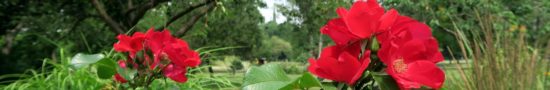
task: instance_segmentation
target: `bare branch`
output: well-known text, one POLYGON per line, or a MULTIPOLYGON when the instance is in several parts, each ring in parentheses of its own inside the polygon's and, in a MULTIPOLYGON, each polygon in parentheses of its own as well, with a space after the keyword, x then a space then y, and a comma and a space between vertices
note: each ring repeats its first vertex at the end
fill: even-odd
MULTIPOLYGON (((83 21, 87 18, 93 18, 91 16, 89 17, 78 17, 71 27, 70 28, 67 33, 68 34, 72 33, 72 32, 76 31, 76 28, 81 25, 83 21)), ((53 40, 57 40, 65 38, 66 36, 70 36, 68 35, 63 35, 53 40)))
POLYGON ((15 28, 11 29, 12 30, 7 30, 7 34, 4 37, 4 44, 1 46, 3 46, 2 50, 2 54, 6 55, 10 54, 11 48, 13 46, 13 42, 17 34, 19 29, 22 28, 23 24, 22 26, 22 23, 20 23, 16 25, 15 28))
POLYGON ((99 0, 92 0, 92 2, 94 6, 100 15, 103 20, 106 21, 111 28, 113 28, 112 31, 116 33, 124 33, 125 29, 124 31, 123 27, 112 19, 111 16, 109 16, 105 10, 100 4, 98 1, 99 0))
POLYGON ((195 5, 192 6, 178 13, 170 18, 168 22, 166 22, 164 26, 165 26, 165 27, 170 25, 172 23, 177 20, 181 17, 187 14, 196 9, 206 5, 214 2, 214 0, 207 0, 206 2, 195 5))
POLYGON ((128 9, 134 8, 134 6, 132 0, 128 0, 127 3, 128 8, 127 6, 128 9))
POLYGON ((170 0, 158 0, 160 1, 154 0, 150 0, 150 2, 143 5, 136 7, 133 11, 132 9, 134 8, 129 9, 128 12, 125 12, 125 15, 128 15, 132 16, 129 20, 128 25, 132 25, 132 26, 138 23, 139 20, 145 15, 148 10, 157 6, 161 3, 169 1, 170 0), (132 14, 133 13, 133 15, 129 15, 132 14))
POLYGON ((194 16, 186 23, 174 34, 179 37, 180 37, 186 34, 194 25, 200 18, 204 16, 210 11, 214 9, 215 5, 214 3, 210 3, 208 8, 203 9, 200 14, 194 16))

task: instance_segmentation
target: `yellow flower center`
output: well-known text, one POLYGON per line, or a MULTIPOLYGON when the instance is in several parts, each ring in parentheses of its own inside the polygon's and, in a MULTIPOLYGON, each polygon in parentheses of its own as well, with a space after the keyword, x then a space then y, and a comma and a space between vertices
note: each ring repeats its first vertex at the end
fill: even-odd
POLYGON ((393 61, 393 67, 394 71, 398 73, 402 73, 406 71, 407 70, 407 66, 404 62, 402 58, 398 59, 393 61))

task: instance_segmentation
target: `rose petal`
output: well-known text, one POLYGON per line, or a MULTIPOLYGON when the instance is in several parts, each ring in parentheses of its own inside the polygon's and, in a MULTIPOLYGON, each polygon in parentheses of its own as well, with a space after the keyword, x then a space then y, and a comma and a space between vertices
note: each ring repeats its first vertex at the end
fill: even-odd
POLYGON ((314 58, 309 58, 309 60, 308 60, 310 64, 308 67, 308 71, 317 76, 323 78, 327 78, 328 80, 328 78, 332 79, 335 77, 331 75, 333 74, 324 71, 317 63, 318 60, 312 59, 314 58))
POLYGON ((362 63, 359 68, 355 74, 352 78, 350 82, 352 82, 348 85, 354 85, 358 79, 359 80, 362 77, 364 72, 369 65, 370 63, 370 51, 366 51, 363 55, 363 57, 360 57, 363 59, 359 62, 363 62, 362 63))
POLYGON ((390 26, 394 26, 393 25, 395 22, 397 18, 398 15, 399 17, 399 13, 394 9, 391 9, 382 16, 379 21, 380 21, 380 24, 377 30, 381 30, 376 32, 383 32, 389 29, 390 26))
POLYGON ((176 66, 172 64, 170 64, 166 66, 163 71, 164 75, 169 78, 177 82, 182 83, 186 82, 187 80, 186 75, 185 77, 186 69, 183 67, 176 66))
POLYGON ((114 50, 118 52, 123 52, 134 51, 133 49, 130 45, 131 39, 133 39, 129 36, 122 34, 121 34, 117 36, 117 39, 120 41, 118 42, 113 45, 114 50))
POLYGON ((352 42, 359 40, 359 38, 349 32, 349 31, 346 26, 344 22, 341 18, 331 19, 322 29, 321 27, 321 33, 328 35, 337 45, 344 45, 349 43, 352 42))
POLYGON ((357 59, 357 57, 355 57, 352 55, 346 52, 342 54, 343 55, 339 58, 340 60, 338 61, 344 61, 342 65, 344 65, 348 68, 343 68, 339 69, 342 71, 346 70, 350 70, 347 72, 343 72, 342 78, 344 76, 347 81, 346 83, 349 85, 354 85, 357 80, 361 77, 363 72, 366 67, 364 68, 361 66, 369 66, 367 65, 360 65, 363 63, 360 63, 357 59), (364 70, 361 70, 362 69, 364 70))
POLYGON ((122 83, 124 83, 129 82, 127 80, 123 78, 120 74, 117 73, 114 75, 115 81, 122 83))
POLYGON ((336 11, 340 18, 341 17, 345 17, 347 13, 347 10, 345 8, 341 7, 337 8, 337 11, 336 11))
POLYGON ((375 17, 368 16, 370 11, 366 11, 369 10, 368 4, 366 2, 358 1, 354 3, 345 17, 342 17, 344 20, 350 32, 358 37, 363 38, 369 38, 373 31, 371 28, 372 24, 371 26, 373 20, 369 20, 372 18, 374 18, 375 17))
POLYGON ((406 76, 405 78, 408 80, 419 83, 419 84, 431 87, 431 88, 438 89, 442 87, 445 77, 445 76, 444 72, 433 63, 428 61, 416 61, 418 62, 409 63, 407 72, 405 72, 406 76))

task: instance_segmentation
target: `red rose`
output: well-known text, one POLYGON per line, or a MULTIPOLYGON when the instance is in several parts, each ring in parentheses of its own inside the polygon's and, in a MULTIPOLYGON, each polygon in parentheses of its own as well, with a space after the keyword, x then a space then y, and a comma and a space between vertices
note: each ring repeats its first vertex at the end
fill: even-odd
POLYGON ((322 34, 326 34, 327 35, 338 45, 343 45, 357 41, 361 40, 360 39, 360 38, 354 35, 350 32, 346 26, 345 22, 340 18, 335 18, 337 19, 333 19, 328 22, 327 25, 323 26, 320 31, 322 34))
POLYGON ((174 64, 170 64, 166 66, 163 70, 163 74, 167 77, 177 82, 178 82, 182 83, 187 81, 187 77, 185 75, 186 71, 187 71, 185 66, 175 66, 174 64))
POLYGON ((397 11, 392 9, 384 14, 384 9, 380 6, 376 0, 368 0, 367 2, 363 1, 358 1, 353 4, 349 11, 343 8, 337 8, 337 12, 340 18, 334 19, 330 21, 324 28, 329 29, 324 32, 330 36, 336 43, 341 44, 349 41, 344 40, 349 40, 353 41, 355 39, 366 39, 370 38, 374 34, 379 33, 387 30, 395 21, 398 15, 397 11), (327 31, 338 32, 340 35, 345 34, 348 39, 334 38, 333 34, 329 34, 327 31))
POLYGON ((428 26, 415 20, 413 20, 407 17, 400 17, 403 19, 398 21, 394 27, 390 30, 377 36, 378 40, 381 44, 381 48, 378 52, 378 55, 382 62, 387 63, 385 64, 391 63, 390 59, 391 60, 395 59, 396 57, 400 57, 408 59, 420 59, 429 60, 434 63, 442 61, 443 57, 439 51, 438 44, 436 40, 432 37, 431 30, 428 26))
MULTIPOLYGON (((393 77, 401 88, 420 88, 421 85, 428 86, 432 88, 440 88, 444 81, 445 77, 443 71, 437 67, 435 63, 441 61, 443 59, 439 51, 433 51, 434 48, 430 46, 436 44, 434 39, 415 39, 407 42, 401 45, 394 47, 382 47, 385 48, 390 48, 388 49, 381 49, 380 52, 384 50, 392 50, 386 52, 389 52, 385 54, 379 53, 380 58, 387 66, 386 72, 393 77)), ((437 49, 437 46, 434 47, 437 49)))
POLYGON ((411 61, 403 59, 398 59, 393 61, 393 63, 389 64, 387 70, 385 71, 395 79, 401 89, 419 88, 422 86, 428 86, 435 89, 440 89, 443 84, 445 77, 445 76, 444 72, 433 63, 425 60, 421 60, 411 61))
POLYGON ((146 32, 146 37, 147 39, 144 45, 146 45, 147 50, 149 50, 152 52, 153 56, 153 64, 152 62, 150 68, 153 69, 159 66, 162 59, 167 59, 168 55, 163 51, 171 44, 174 43, 173 40, 174 39, 167 30, 159 31, 161 32, 156 31, 152 28, 146 32))
POLYGON ((147 41, 145 44, 147 48, 151 50, 154 56, 154 61, 151 68, 153 68, 159 65, 160 61, 164 59, 168 59, 171 63, 164 67, 163 71, 165 75, 175 81, 180 82, 184 82, 187 80, 185 76, 186 68, 189 67, 197 67, 201 63, 200 58, 198 53, 190 49, 185 41, 179 39, 171 36, 168 30, 158 32, 151 29, 146 33, 147 41))
POLYGON ((194 67, 198 66, 201 62, 200 60, 199 53, 194 51, 190 49, 185 41, 178 39, 176 39, 175 43, 173 43, 168 47, 166 47, 164 51, 168 56, 173 63, 178 66, 185 66, 194 67))
POLYGON ((308 67, 308 71, 322 78, 333 80, 339 82, 343 82, 349 85, 353 85, 362 75, 365 70, 370 62, 369 54, 370 56, 370 51, 367 51, 362 58, 358 60, 359 54, 360 47, 357 47, 361 44, 356 45, 346 46, 331 46, 324 48, 321 57, 317 60, 310 58, 309 60, 310 66, 308 67))
POLYGON ((133 36, 129 36, 122 34, 118 35, 117 38, 120 41, 113 45, 115 51, 120 52, 129 52, 131 58, 134 58, 136 53, 139 51, 143 49, 143 42, 145 38, 145 36, 144 34, 140 32, 135 32, 133 36))
POLYGON ((321 33, 328 35, 337 45, 328 47, 323 50, 319 59, 309 59, 310 65, 307 70, 320 77, 340 82, 344 82, 349 85, 353 85, 367 67, 370 62, 369 47, 364 50, 363 56, 359 58, 362 48, 363 39, 368 39, 365 41, 370 41, 371 37, 376 36, 377 41, 381 44, 377 54, 379 58, 387 67, 385 71, 396 80, 401 89, 420 88, 420 86, 428 86, 436 89, 440 88, 444 81, 445 77, 443 71, 436 66, 436 63, 442 61, 443 57, 439 51, 437 41, 433 37, 429 26, 405 16, 400 16, 396 10, 392 9, 387 12, 374 0, 365 1, 356 1, 352 6, 349 11, 343 8, 338 8, 337 12, 340 18, 330 20, 326 25, 321 28, 321 33))
MULTIPOLYGON (((115 50, 119 52, 129 52, 131 57, 127 59, 128 63, 133 63, 135 67, 139 66, 132 60, 144 60, 142 64, 149 67, 152 71, 156 68, 161 68, 165 76, 177 82, 184 82, 188 79, 185 76, 187 67, 197 67, 201 63, 200 58, 198 53, 191 49, 189 47, 185 41, 172 36, 168 30, 158 31, 154 31, 154 28, 151 28, 144 34, 140 32, 136 32, 133 36, 127 36, 122 34, 118 36, 119 42, 114 44, 115 50), (151 52, 152 54, 153 61, 150 60, 150 54, 143 54, 144 59, 142 58, 134 58, 136 53, 136 52, 144 50, 144 53, 151 52), (163 60, 170 63, 159 63, 163 60)), ((119 81, 126 80, 116 73, 115 80, 119 81)), ((126 68, 126 64, 123 60, 119 60, 119 65, 124 68, 126 68)))
POLYGON ((381 47, 378 53, 380 60, 387 65, 386 72, 394 78, 400 87, 401 89, 420 88, 420 86, 428 86, 432 88, 440 88, 444 81, 445 77, 444 73, 441 69, 436 66, 436 63, 442 61, 443 57, 441 53, 438 49, 438 45, 436 40, 432 37, 430 28, 424 24, 404 16, 400 16, 395 25, 388 31, 377 36, 381 43, 381 47))

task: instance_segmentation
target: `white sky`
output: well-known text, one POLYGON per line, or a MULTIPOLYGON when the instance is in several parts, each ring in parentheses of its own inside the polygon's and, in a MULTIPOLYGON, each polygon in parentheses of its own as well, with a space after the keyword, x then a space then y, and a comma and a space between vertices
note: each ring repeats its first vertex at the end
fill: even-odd
POLYGON ((266 7, 264 8, 258 8, 258 9, 264 18, 264 22, 267 22, 272 21, 274 13, 275 11, 276 15, 276 22, 278 23, 282 23, 286 21, 287 20, 285 16, 280 13, 275 6, 276 4, 283 5, 288 5, 288 1, 284 0, 262 0, 266 5, 266 7))

